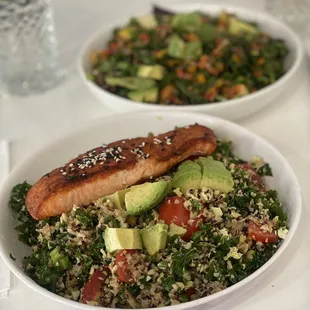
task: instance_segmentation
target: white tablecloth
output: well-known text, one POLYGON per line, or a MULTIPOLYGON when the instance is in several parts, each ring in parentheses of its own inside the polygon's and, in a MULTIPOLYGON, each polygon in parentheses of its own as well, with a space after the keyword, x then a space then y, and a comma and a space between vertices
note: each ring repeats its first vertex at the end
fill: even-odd
MULTIPOLYGON (((59 32, 60 43, 62 54, 62 61, 70 68, 69 75, 64 83, 57 88, 43 95, 24 98, 3 98, 0 103, 0 138, 10 138, 12 154, 11 162, 13 167, 25 157, 46 142, 63 131, 77 126, 86 120, 93 119, 109 113, 88 91, 82 84, 77 75, 74 65, 74 61, 81 45, 87 37, 103 23, 107 24, 125 16, 129 16, 146 12, 153 1, 147 0, 130 1, 122 0, 94 0, 90 1, 76 0, 54 0, 56 25, 59 32)), ((278 148, 290 162, 299 178, 303 190, 305 211, 302 224, 294 244, 287 252, 275 269, 254 288, 245 294, 222 305, 216 309, 247 310, 276 309, 287 310, 310 310, 310 226, 307 222, 310 199, 309 191, 310 187, 309 175, 310 169, 310 106, 309 102, 310 94, 310 79, 308 73, 308 66, 306 62, 303 70, 298 75, 299 87, 292 93, 283 93, 276 103, 259 113, 244 120, 240 121, 242 125, 263 136, 278 148)), ((8 299, 0 300, 0 310, 7 310, 67 310, 64 306, 44 298, 40 295, 30 290, 13 276, 11 290, 8 299)), ((232 2, 253 7, 259 10, 263 8, 264 1, 239 0, 232 2)), ((164 3, 181 1, 168 0, 164 3)))

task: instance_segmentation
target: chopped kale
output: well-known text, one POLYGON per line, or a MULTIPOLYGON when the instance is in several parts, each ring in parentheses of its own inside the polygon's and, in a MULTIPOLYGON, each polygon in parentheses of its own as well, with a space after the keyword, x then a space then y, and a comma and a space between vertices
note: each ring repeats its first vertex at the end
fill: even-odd
POLYGON ((266 196, 265 205, 269 210, 271 217, 275 217, 278 216, 281 223, 286 222, 287 220, 287 216, 283 209, 283 207, 281 203, 277 197, 277 192, 274 190, 270 190, 266 192, 266 196))
POLYGON ((183 248, 180 251, 173 254, 172 267, 172 272, 176 279, 177 279, 181 280, 183 277, 184 271, 188 268, 190 264, 194 259, 198 258, 199 254, 198 255, 197 249, 193 248, 187 250, 183 248))
POLYGON ((38 232, 37 234, 36 227, 37 221, 33 219, 29 213, 26 209, 25 202, 25 198, 28 192, 31 187, 31 185, 24 181, 23 183, 15 185, 12 190, 9 202, 9 206, 14 212, 16 216, 19 223, 20 223, 16 228, 19 233, 19 240, 24 243, 30 246, 37 243, 37 239, 38 232))
POLYGON ((129 285, 128 284, 127 289, 131 295, 132 294, 133 296, 137 296, 140 292, 140 289, 138 285, 136 284, 131 284, 133 285, 129 285))
POLYGON ((111 227, 118 228, 120 227, 120 223, 115 217, 111 216, 107 216, 106 218, 105 216, 104 222, 105 224, 109 224, 111 227))
POLYGON ((192 207, 194 211, 199 211, 203 208, 203 204, 198 201, 194 199, 191 200, 192 207))
POLYGON ((76 218, 83 226, 87 228, 91 228, 95 227, 98 223, 98 221, 97 217, 89 212, 90 211, 86 209, 88 208, 78 208, 76 211, 76 218))
POLYGON ((164 289, 166 292, 170 292, 172 288, 172 285, 177 281, 172 277, 168 277, 164 279, 163 284, 162 284, 164 289))
POLYGON ((273 174, 272 175, 272 170, 269 164, 267 163, 265 163, 262 167, 257 170, 257 173, 261 176, 272 176, 273 174))

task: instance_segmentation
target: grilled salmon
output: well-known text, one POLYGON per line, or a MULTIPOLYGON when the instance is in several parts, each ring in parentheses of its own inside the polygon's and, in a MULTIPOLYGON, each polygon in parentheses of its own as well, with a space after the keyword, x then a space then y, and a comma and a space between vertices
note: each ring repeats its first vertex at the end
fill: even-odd
POLYGON ((34 219, 40 220, 67 212, 72 209, 74 205, 87 206, 102 196, 108 195, 132 185, 140 183, 162 175, 178 163, 191 156, 212 154, 216 147, 216 138, 212 130, 204 126, 196 124, 185 127, 179 128, 157 136, 142 137, 117 141, 91 150, 81 155, 59 168, 55 169, 45 175, 31 187, 26 197, 26 208, 34 219))

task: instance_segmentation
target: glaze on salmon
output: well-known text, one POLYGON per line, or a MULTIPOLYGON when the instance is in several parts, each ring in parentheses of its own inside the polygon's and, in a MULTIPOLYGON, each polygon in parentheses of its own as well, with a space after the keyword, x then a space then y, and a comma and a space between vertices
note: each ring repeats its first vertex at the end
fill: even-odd
POLYGON ((190 156, 212 154, 216 147, 216 138, 212 130, 204 126, 196 124, 187 127, 179 128, 157 136, 120 140, 91 150, 79 156, 60 168, 55 169, 41 178, 29 191, 26 197, 26 208, 34 219, 41 220, 53 216, 59 215, 72 209, 74 205, 86 206, 103 196, 108 195, 132 185, 160 176, 177 164, 190 156))

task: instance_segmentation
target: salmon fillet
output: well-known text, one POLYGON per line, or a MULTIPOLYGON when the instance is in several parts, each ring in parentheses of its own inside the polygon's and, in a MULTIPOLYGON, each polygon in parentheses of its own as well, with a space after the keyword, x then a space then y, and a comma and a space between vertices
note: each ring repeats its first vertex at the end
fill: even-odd
POLYGON ((48 173, 32 186, 26 197, 26 208, 34 219, 40 220, 67 212, 72 209, 74 205, 81 206, 87 206, 104 195, 108 195, 132 185, 140 183, 162 175, 178 163, 193 155, 205 155, 213 153, 216 147, 216 138, 212 130, 204 126, 196 124, 181 128, 156 136, 142 137, 117 141, 91 150, 79 156, 63 166, 48 173))

